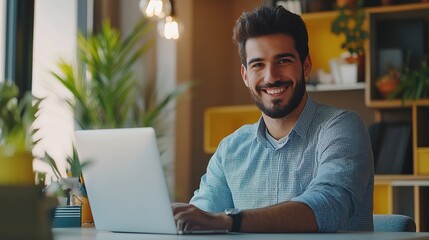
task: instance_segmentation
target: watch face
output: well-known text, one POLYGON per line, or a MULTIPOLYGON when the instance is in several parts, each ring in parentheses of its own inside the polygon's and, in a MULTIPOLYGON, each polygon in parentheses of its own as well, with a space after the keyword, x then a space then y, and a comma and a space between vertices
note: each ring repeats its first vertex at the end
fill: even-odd
POLYGON ((233 208, 227 208, 229 209, 225 209, 225 214, 230 215, 234 215, 239 213, 241 212, 237 209, 233 208))

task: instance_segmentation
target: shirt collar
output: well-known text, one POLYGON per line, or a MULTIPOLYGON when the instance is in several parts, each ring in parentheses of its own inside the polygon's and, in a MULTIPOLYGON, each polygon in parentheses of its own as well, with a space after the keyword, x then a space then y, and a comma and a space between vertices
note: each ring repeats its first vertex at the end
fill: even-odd
MULTIPOLYGON (((306 102, 306 103, 302 112, 299 117, 297 122, 293 128, 291 132, 295 131, 300 137, 304 139, 309 128, 317 108, 317 104, 309 95, 306 102)), ((262 117, 260 117, 260 118, 257 125, 257 130, 256 137, 259 142, 266 147, 270 146, 271 147, 272 147, 270 143, 268 142, 266 137, 265 135, 266 129, 267 131, 266 125, 262 117)))

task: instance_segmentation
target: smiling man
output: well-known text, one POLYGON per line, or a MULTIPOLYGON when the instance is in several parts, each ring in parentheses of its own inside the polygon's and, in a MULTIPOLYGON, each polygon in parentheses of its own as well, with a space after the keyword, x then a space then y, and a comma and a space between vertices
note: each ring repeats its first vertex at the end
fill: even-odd
POLYGON ((225 229, 235 232, 324 232, 347 231, 373 231, 372 213, 374 180, 372 151, 367 130, 361 119, 354 113, 317 103, 308 96, 305 86, 305 79, 311 72, 311 59, 309 54, 307 29, 301 18, 281 7, 272 7, 262 6, 251 12, 243 13, 236 23, 233 39, 237 44, 242 64, 241 69, 242 78, 252 98, 262 113, 260 120, 255 124, 243 126, 223 140, 209 162, 206 174, 202 177, 199 189, 195 193, 189 204, 183 203, 173 204, 173 210, 178 228, 184 231, 193 230, 225 229))

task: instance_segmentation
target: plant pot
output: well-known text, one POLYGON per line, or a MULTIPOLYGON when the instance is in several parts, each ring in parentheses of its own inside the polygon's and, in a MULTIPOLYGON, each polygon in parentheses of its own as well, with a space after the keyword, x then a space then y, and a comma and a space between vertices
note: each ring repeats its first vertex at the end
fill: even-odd
POLYGON ((388 97, 398 86, 400 82, 400 80, 396 79, 386 79, 378 81, 376 83, 377 90, 379 91, 383 98, 388 98, 388 97))
POLYGON ((358 64, 356 63, 341 63, 339 66, 340 73, 341 77, 341 80, 343 84, 354 84, 357 82, 358 78, 358 64))
POLYGON ((344 6, 349 5, 350 7, 354 7, 355 3, 355 0, 336 0, 336 4, 339 8, 346 7, 344 6))
POLYGON ((0 185, 35 185, 35 175, 33 171, 33 156, 31 152, 23 152, 10 157, 0 156, 0 185))

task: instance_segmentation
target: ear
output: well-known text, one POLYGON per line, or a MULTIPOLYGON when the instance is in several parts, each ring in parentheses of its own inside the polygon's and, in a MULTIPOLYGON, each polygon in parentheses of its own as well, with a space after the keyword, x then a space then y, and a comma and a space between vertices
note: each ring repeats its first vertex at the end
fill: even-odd
POLYGON ((303 63, 303 68, 304 76, 307 78, 310 74, 312 68, 312 64, 310 54, 308 54, 304 62, 303 63))
POLYGON ((244 84, 248 87, 249 87, 247 77, 247 70, 246 68, 242 63, 241 68, 241 74, 244 84))

